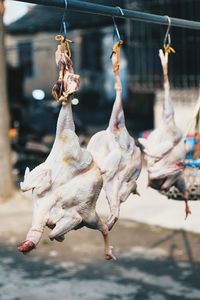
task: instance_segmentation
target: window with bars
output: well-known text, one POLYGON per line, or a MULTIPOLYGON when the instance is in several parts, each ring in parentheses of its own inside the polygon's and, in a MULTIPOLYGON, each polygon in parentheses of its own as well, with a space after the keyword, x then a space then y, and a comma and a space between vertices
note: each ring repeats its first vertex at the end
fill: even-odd
POLYGON ((101 71, 102 69, 102 39, 101 34, 95 33, 88 33, 83 36, 82 44, 81 49, 82 47, 81 60, 81 67, 83 70, 94 71, 101 71))
MULTIPOLYGON (((162 47, 167 26, 151 24, 140 22, 130 22, 129 27, 130 36, 129 37, 131 48, 129 52, 131 56, 129 67, 131 73, 131 77, 139 86, 152 88, 159 87, 161 83, 161 76, 162 72, 158 55, 158 49, 162 47)), ((189 30, 182 28, 172 27, 170 31, 172 42, 172 46, 176 49, 176 54, 170 56, 169 63, 169 72, 171 84, 175 87, 182 87, 187 88, 199 86, 200 78, 200 57, 199 53, 200 45, 200 40, 199 31, 189 30)), ((154 0, 150 1, 142 0, 128 0, 126 5, 140 11, 162 15, 166 15, 179 18, 199 21, 200 1, 198 0, 154 0)))

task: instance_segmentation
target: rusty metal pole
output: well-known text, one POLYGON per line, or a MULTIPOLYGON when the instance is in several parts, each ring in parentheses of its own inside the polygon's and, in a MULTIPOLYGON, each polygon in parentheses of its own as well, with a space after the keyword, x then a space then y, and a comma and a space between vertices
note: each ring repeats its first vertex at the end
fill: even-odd
POLYGON ((8 132, 9 132, 10 118, 8 106, 7 86, 6 81, 6 57, 4 39, 4 30, 3 17, 5 8, 4 7, 4 1, 0 0, 0 201, 4 200, 12 195, 14 191, 14 187, 12 175, 11 152, 10 142, 8 132))

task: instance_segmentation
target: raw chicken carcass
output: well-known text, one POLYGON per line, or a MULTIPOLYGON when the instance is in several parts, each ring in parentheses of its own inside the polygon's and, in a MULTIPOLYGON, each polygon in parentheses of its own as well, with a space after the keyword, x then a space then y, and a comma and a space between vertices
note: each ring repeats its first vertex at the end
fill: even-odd
POLYGON ((135 145, 135 141, 129 134, 126 128, 122 103, 122 88, 119 73, 119 58, 120 42, 119 42, 113 46, 112 58, 113 68, 115 79, 116 98, 113 107, 108 128, 95 134, 90 141, 87 148, 92 154, 94 160, 100 168, 103 175, 103 186, 110 208, 111 214, 107 222, 109 229, 111 229, 119 217, 120 208, 120 204, 125 201, 131 193, 137 194, 137 186, 136 182, 141 170, 141 154, 139 148, 135 145))
POLYGON ((32 225, 28 233, 25 241, 18 245, 18 250, 25 254, 35 248, 39 242, 46 225, 52 229, 49 236, 51 240, 64 241, 64 235, 71 230, 80 228, 84 226, 94 229, 98 229, 103 235, 105 247, 105 259, 115 259, 112 253, 112 248, 109 244, 108 235, 108 226, 102 222, 96 212, 96 202, 102 187, 102 177, 99 169, 94 162, 90 153, 80 147, 78 138, 74 131, 74 125, 71 107, 71 102, 75 90, 77 90, 77 76, 73 72, 72 62, 67 54, 60 51, 60 46, 56 53, 57 62, 60 68, 63 68, 63 77, 59 78, 63 89, 61 93, 54 85, 54 92, 59 94, 55 94, 58 101, 64 100, 58 119, 55 141, 51 151, 46 161, 31 171, 26 170, 24 181, 21 185, 22 191, 32 190, 33 204, 34 202, 32 225))
POLYGON ((182 193, 184 197, 186 204, 186 217, 190 211, 187 203, 188 195, 186 188, 184 178, 180 175, 182 175, 183 168, 181 162, 185 157, 185 145, 182 136, 181 132, 175 123, 174 116, 174 111, 172 103, 170 96, 170 87, 168 77, 168 52, 163 53, 163 50, 159 50, 159 54, 163 70, 164 78, 164 96, 163 113, 162 120, 158 128, 157 128, 149 135, 147 139, 140 138, 139 141, 142 144, 145 157, 147 164, 147 168, 149 180, 149 186, 161 192, 169 190, 171 186, 176 186, 182 193))

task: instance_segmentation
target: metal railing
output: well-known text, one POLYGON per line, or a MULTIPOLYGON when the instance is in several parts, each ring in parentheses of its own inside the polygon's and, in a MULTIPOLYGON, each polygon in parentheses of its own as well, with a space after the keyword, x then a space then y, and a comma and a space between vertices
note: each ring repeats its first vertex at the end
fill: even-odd
POLYGON ((200 45, 200 36, 197 30, 200 29, 200 22, 189 20, 187 19, 199 19, 198 13, 200 8, 200 0, 154 0, 150 1, 142 0, 128 0, 124 1, 125 5, 128 9, 121 8, 122 13, 119 7, 115 7, 83 1, 73 0, 16 0, 14 1, 33 3, 48 6, 56 7, 74 11, 102 15, 110 17, 112 16, 126 19, 125 25, 122 25, 122 32, 125 31, 125 46, 127 57, 129 64, 129 78, 131 85, 140 88, 154 89, 161 86, 161 75, 162 73, 158 56, 158 49, 162 47, 163 40, 165 33, 165 28, 161 27, 149 26, 149 23, 164 25, 168 25, 168 17, 160 15, 164 12, 170 16, 172 29, 171 32, 172 44, 175 48, 177 53, 170 58, 170 80, 173 87, 180 87, 189 88, 198 86, 200 81, 200 57, 199 53, 200 45), (193 31, 183 30, 179 28, 195 29, 193 31), (178 16, 180 18, 173 18, 172 15, 178 16))
MULTIPOLYGON (((72 0, 16 0, 15 1, 31 3, 48 6, 58 7, 62 8, 66 8, 73 11, 89 13, 102 15, 107 16, 112 16, 121 18, 134 20, 151 23, 164 25, 168 25, 168 18, 165 16, 148 13, 141 12, 127 9, 122 9, 123 15, 119 7, 115 7, 98 4, 84 1, 72 0)), ((200 30, 200 22, 193 21, 182 19, 175 18, 171 18, 171 26, 191 29, 200 30)))
MULTIPOLYGON (((161 27, 150 26, 146 23, 134 22, 128 21, 129 29, 125 31, 128 32, 128 41, 127 50, 129 47, 129 73, 131 73, 131 79, 132 85, 141 88, 147 88, 154 89, 161 86, 162 72, 157 50, 162 47, 165 34, 165 28, 161 27)), ((200 57, 199 53, 200 49, 200 33, 197 31, 182 30, 174 27, 171 31, 172 46, 176 49, 176 54, 169 57, 169 72, 171 85, 177 88, 189 88, 198 87, 200 82, 200 57)), ((126 3, 128 8, 134 8, 138 10, 145 11, 149 13, 153 12, 159 14, 163 12, 163 11, 170 16, 174 15, 180 18, 184 18, 198 20, 199 18, 200 4, 200 0, 154 0, 150 1, 142 0, 127 0, 126 3)))

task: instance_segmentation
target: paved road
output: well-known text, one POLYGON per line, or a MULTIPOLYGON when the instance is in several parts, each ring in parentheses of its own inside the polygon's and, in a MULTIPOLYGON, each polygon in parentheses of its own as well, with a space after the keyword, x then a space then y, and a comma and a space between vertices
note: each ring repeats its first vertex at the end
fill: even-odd
POLYGON ((143 248, 138 248, 125 254, 116 262, 109 262, 103 261, 86 264, 76 264, 63 262, 58 264, 43 261, 38 258, 25 257, 18 253, 13 249, 0 246, 0 300, 47 300, 51 299, 68 300, 170 300, 200 299, 200 264, 191 262, 177 262, 171 257, 166 257, 160 249, 146 250, 143 248))
MULTIPOLYGON (((41 243, 36 251, 35 257, 24 257, 12 247, 0 245, 0 300, 81 300, 180 300, 191 299, 200 300, 200 261, 199 257, 200 240, 199 235, 195 235, 179 230, 165 230, 147 225, 139 225, 134 222, 119 222, 110 235, 117 254, 118 262, 107 262, 100 259, 102 252, 102 242, 98 233, 88 230, 75 232, 68 236, 65 244, 41 243), (49 258, 49 251, 57 251, 60 263, 41 260, 40 256, 49 258), (74 255, 82 258, 80 263, 74 263, 74 255), (84 261, 91 256, 91 262, 84 261), (95 260, 98 256, 99 261, 95 260)), ((121 213, 122 217, 173 228, 186 228, 200 233, 200 224, 199 220, 200 208, 199 203, 193 203, 192 215, 185 223, 183 211, 183 203, 169 201, 151 189, 146 190, 146 178, 144 172, 140 179, 140 189, 141 197, 132 197, 122 207, 121 213)), ((9 245, 23 240, 30 225, 31 217, 31 202, 19 195, 18 198, 1 206, 0 213, 1 224, 0 229, 0 242, 9 245)), ((105 212, 105 206, 103 202, 99 202, 99 210, 105 212)))

